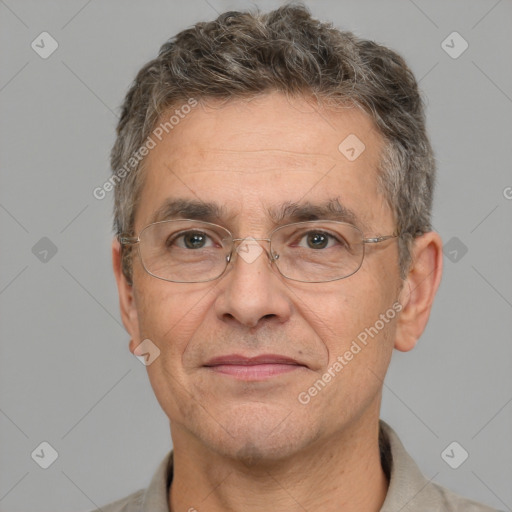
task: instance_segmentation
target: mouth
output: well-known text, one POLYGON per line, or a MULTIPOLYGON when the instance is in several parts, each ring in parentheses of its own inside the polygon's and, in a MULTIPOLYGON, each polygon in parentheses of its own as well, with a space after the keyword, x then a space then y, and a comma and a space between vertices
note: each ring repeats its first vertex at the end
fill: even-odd
POLYGON ((236 354, 222 356, 211 359, 204 366, 213 372, 232 377, 239 380, 252 381, 263 380, 306 368, 306 366, 293 359, 284 356, 269 354, 260 355, 255 357, 247 357, 236 354))

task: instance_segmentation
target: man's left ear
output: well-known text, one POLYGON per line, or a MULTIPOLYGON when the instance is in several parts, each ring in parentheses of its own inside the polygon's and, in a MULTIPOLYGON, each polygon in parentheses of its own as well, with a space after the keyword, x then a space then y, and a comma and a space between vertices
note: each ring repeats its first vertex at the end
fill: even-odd
POLYGON ((441 280, 443 263, 442 240, 436 232, 431 231, 415 238, 411 252, 411 261, 408 273, 399 297, 399 301, 403 308, 398 317, 395 343, 394 347, 398 350, 406 352, 412 349, 423 332, 428 321, 434 298, 441 280))

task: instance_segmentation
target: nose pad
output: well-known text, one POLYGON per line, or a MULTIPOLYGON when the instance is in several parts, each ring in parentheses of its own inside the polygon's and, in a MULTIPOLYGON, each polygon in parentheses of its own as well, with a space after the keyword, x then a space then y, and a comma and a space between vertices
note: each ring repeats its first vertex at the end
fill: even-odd
POLYGON ((247 237, 243 239, 234 239, 234 243, 237 244, 236 248, 232 249, 231 253, 226 257, 227 263, 231 262, 233 258, 233 253, 235 253, 247 263, 250 264, 254 262, 265 252, 267 255, 268 259, 271 264, 280 257, 262 246, 259 242, 270 242, 270 239, 258 239, 251 237, 247 237))
POLYGON ((232 272, 234 269, 234 264, 236 263, 235 254, 243 259, 245 263, 251 264, 258 260, 262 253, 266 253, 268 260, 269 271, 280 277, 286 277, 278 267, 277 261, 281 256, 277 253, 273 252, 273 248, 269 247, 268 249, 259 244, 258 241, 262 241, 271 242, 267 239, 256 239, 252 237, 248 237, 244 239, 234 239, 230 253, 226 255, 226 262, 223 274, 232 272), (233 262, 233 266, 229 264, 233 262), (234 244, 240 244, 237 246, 234 244))

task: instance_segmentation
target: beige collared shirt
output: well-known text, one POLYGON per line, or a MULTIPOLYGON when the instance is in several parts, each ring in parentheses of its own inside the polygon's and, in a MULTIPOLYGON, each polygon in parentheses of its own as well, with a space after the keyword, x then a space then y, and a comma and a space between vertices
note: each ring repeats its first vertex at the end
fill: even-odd
MULTIPOLYGON (((465 499, 438 485, 431 482, 423 476, 416 464, 406 451, 395 432, 385 422, 381 421, 381 454, 383 467, 389 474, 390 483, 385 501, 380 512, 496 512, 496 509, 465 499)), ((161 462, 147 489, 140 490, 124 498, 99 509, 104 512, 169 512, 168 491, 172 478, 172 451, 161 462)))

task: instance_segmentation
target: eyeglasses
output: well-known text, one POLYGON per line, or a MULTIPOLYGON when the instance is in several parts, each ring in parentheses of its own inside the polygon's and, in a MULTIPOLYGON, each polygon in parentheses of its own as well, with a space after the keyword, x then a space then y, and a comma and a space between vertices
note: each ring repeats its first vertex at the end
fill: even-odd
POLYGON ((235 252, 248 263, 253 263, 264 250, 282 276, 290 280, 313 283, 329 282, 349 277, 359 270, 363 261, 366 244, 375 244, 400 236, 395 234, 366 239, 358 228, 350 224, 336 221, 308 221, 289 224, 278 227, 271 232, 268 238, 234 238, 226 228, 210 223, 187 219, 162 221, 150 224, 141 231, 138 237, 119 235, 121 246, 137 245, 143 267, 150 275, 163 280, 179 283, 195 283, 212 281, 223 275, 232 259, 235 252), (265 250, 258 242, 269 242, 269 250, 265 250))

